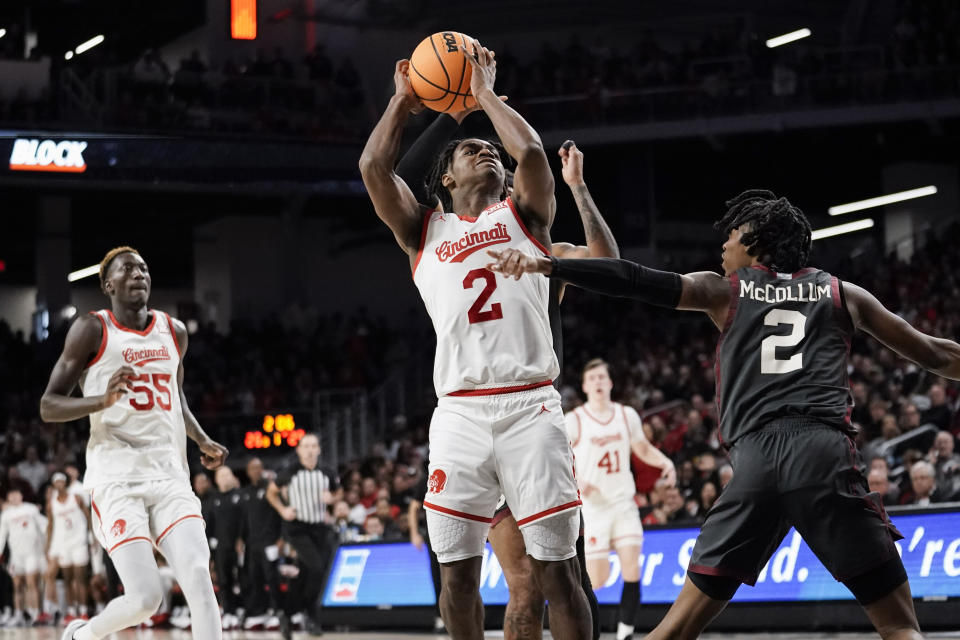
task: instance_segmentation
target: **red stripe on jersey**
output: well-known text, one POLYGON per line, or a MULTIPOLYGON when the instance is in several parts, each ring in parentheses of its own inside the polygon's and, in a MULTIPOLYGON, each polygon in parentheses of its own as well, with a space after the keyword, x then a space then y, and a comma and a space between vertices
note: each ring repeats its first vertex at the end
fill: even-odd
POLYGON ((412 271, 412 277, 415 277, 417 268, 421 260, 426 240, 428 227, 430 221, 436 210, 432 209, 425 213, 422 225, 420 241, 414 265, 412 271))
POLYGON ((97 362, 102 356, 106 348, 108 340, 108 330, 105 322, 101 314, 93 312, 90 312, 101 322, 102 334, 99 349, 93 359, 88 362, 85 368, 88 368, 97 362))
POLYGON ((485 396, 512 393, 549 386, 553 383, 549 380, 524 385, 468 390, 460 390, 449 393, 448 396, 459 397, 485 396))
POLYGON ((508 197, 506 201, 509 207, 521 229, 527 237, 529 239, 543 252, 545 256, 549 257, 551 254, 544 246, 541 242, 530 233, 519 214, 512 197, 508 197))
POLYGON ((486 523, 492 523, 492 518, 483 517, 443 507, 424 501, 423 504, 424 508, 430 509, 438 512, 479 522, 486 523))
POLYGON ((172 338, 176 348, 178 354, 182 359, 182 354, 181 350, 174 326, 171 318, 168 313, 164 312, 172 338))
POLYGON ((579 500, 574 501, 548 509, 532 515, 517 521, 517 526, 522 526, 547 516, 571 509, 581 505, 581 501, 579 500))
POLYGON ((615 417, 616 413, 616 406, 614 405, 609 419, 605 421, 601 421, 592 415, 588 410, 586 404, 581 406, 581 407, 586 415, 592 419, 595 422, 602 426, 608 425, 612 422, 615 417))
POLYGON ((115 317, 111 310, 107 310, 109 317, 116 328, 120 330, 137 334, 141 336, 145 336, 149 334, 156 324, 157 316, 157 312, 152 310, 152 317, 146 328, 142 331, 126 327, 119 323, 119 322, 115 317))

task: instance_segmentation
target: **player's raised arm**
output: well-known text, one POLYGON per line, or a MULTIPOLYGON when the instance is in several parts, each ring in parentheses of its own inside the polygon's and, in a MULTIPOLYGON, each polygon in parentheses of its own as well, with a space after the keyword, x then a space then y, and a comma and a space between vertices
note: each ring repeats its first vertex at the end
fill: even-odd
POLYGON ((177 383, 180 397, 180 401, 186 435, 197 444, 202 454, 201 462, 205 468, 213 470, 221 466, 224 462, 228 454, 227 448, 211 439, 201 427, 189 408, 184 391, 184 368, 183 359, 187 352, 189 336, 185 326, 180 320, 172 319, 173 325, 180 351, 180 362, 177 373, 177 383))
POLYGON ((507 153, 518 162, 514 178, 513 199, 530 232, 540 239, 549 241, 548 233, 555 213, 554 179, 539 135, 515 110, 501 100, 493 88, 496 75, 495 55, 474 39, 469 52, 464 47, 463 52, 472 67, 471 90, 476 100, 488 115, 507 153))
POLYGON ((409 61, 401 60, 396 63, 394 78, 396 89, 383 115, 371 134, 364 148, 359 163, 362 178, 377 214, 393 232, 402 249, 410 255, 415 254, 419 247, 423 210, 409 187, 396 173, 394 168, 399 151, 403 129, 411 112, 422 108, 410 85, 407 73, 409 61))
POLYGON ((713 272, 699 272, 684 274, 654 270, 627 260, 610 258, 560 259, 553 257, 534 257, 508 248, 504 252, 492 251, 486 252, 495 260, 487 267, 493 271, 518 278, 525 273, 539 273, 590 290, 610 296, 632 298, 657 306, 682 310, 692 310, 706 312, 718 327, 723 327, 729 303, 730 291, 729 280, 713 272))
POLYGON ((586 246, 563 243, 554 243, 551 248, 551 252, 556 258, 620 257, 620 252, 613 234, 596 205, 585 182, 583 167, 583 154, 572 140, 566 140, 558 151, 562 165, 561 176, 570 189, 582 220, 586 241, 586 246))
POLYGON ((97 352, 105 329, 97 318, 91 315, 77 319, 69 329, 63 350, 52 371, 47 386, 40 403, 40 417, 46 422, 66 422, 78 419, 109 407, 121 398, 130 386, 129 379, 136 375, 131 367, 122 367, 111 377, 106 392, 101 396, 83 397, 74 397, 70 395, 78 383, 85 368, 97 352))
POLYGON ((960 345, 954 341, 935 337, 920 332, 903 319, 886 309, 871 293, 860 287, 843 281, 843 293, 847 303, 847 307, 856 328, 864 330, 882 343, 902 356, 938 375, 955 380, 960 380, 960 345))

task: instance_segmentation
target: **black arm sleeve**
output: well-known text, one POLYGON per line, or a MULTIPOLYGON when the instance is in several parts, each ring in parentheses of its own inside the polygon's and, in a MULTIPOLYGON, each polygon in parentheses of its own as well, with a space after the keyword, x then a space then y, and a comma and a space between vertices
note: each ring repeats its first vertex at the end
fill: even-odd
POLYGON ((435 203, 435 198, 429 196, 426 192, 425 178, 432 163, 442 150, 445 144, 451 140, 459 125, 455 119, 447 114, 441 113, 434 121, 417 139, 400 160, 395 170, 396 174, 408 185, 419 203, 432 207, 435 203))
POLYGON ((680 300, 682 285, 680 274, 651 269, 626 260, 609 258, 569 259, 551 258, 553 265, 550 277, 560 279, 579 287, 612 296, 634 298, 653 305, 675 309, 680 300))

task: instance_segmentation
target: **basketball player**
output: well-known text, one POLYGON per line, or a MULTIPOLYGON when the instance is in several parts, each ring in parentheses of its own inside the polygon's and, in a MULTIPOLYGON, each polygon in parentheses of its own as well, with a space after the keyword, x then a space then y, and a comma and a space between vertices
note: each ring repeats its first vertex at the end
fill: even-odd
POLYGON ((623 582, 616 639, 624 640, 632 636, 637 609, 640 601, 639 556, 642 547, 643 531, 637 505, 634 500, 635 486, 630 467, 631 452, 646 464, 663 470, 661 476, 670 487, 676 482, 676 474, 673 462, 646 439, 640 417, 633 408, 612 402, 611 395, 613 386, 607 362, 595 358, 585 365, 582 376, 582 388, 588 402, 566 415, 567 432, 574 449, 578 482, 583 503, 584 535, 586 542, 586 563, 591 583, 600 588, 606 583, 610 570, 609 553, 612 544, 619 558, 623 582))
POLYGON ((47 549, 47 569, 45 577, 46 599, 44 612, 53 615, 58 609, 58 601, 56 579, 58 572, 62 569, 68 608, 64 621, 69 622, 78 617, 87 619, 87 568, 90 560, 87 539, 89 527, 85 506, 80 496, 69 491, 67 477, 63 472, 55 472, 51 478, 53 492, 48 502, 47 549))
MULTIPOLYGON (((504 614, 504 640, 539 640, 542 636, 544 597, 536 585, 521 533, 506 501, 501 497, 487 536, 500 564, 508 587, 509 597, 504 614)), ((555 242, 551 247, 551 254, 557 257, 619 257, 619 250, 613 235, 594 202, 585 182, 583 171, 583 154, 572 140, 567 140, 558 151, 562 165, 561 175, 571 191, 581 216, 586 238, 586 246, 555 242)), ((434 205, 442 209, 438 196, 427 193, 424 177, 433 161, 455 134, 466 115, 478 109, 478 105, 449 115, 442 112, 413 144, 397 165, 396 172, 411 189, 418 201, 426 206, 434 205)), ((590 605, 594 640, 600 637, 598 604, 587 572, 582 527, 576 545, 581 574, 581 583, 590 605)), ((553 346, 562 369, 562 332, 558 309, 563 293, 563 283, 551 281, 550 294, 551 327, 553 331, 553 346)), ((408 514, 415 523, 421 503, 414 499, 408 514)), ((411 538, 418 548, 423 542, 415 526, 411 526, 411 538)), ((508 194, 512 189, 512 176, 508 175, 508 194)))
POLYGON ((472 66, 471 90, 493 124, 507 152, 518 161, 512 197, 506 198, 505 169, 494 144, 474 138, 450 144, 438 160, 429 182, 437 189, 445 210, 439 212, 422 207, 394 169, 402 131, 410 112, 422 107, 407 80, 408 60, 398 61, 395 72, 396 93, 368 141, 359 166, 376 211, 408 255, 415 282, 432 318, 438 341, 433 380, 439 399, 431 424, 428 492, 424 502, 431 541, 441 566, 440 608, 447 629, 454 640, 483 638, 483 610, 478 586, 484 544, 500 492, 505 495, 517 518, 537 583, 550 602, 551 630, 557 639, 591 637, 588 604, 580 586, 575 544, 579 522, 579 504, 572 466, 572 454, 563 430, 559 394, 550 384, 560 371, 552 345, 548 313, 549 287, 546 279, 529 280, 521 288, 486 271, 482 249, 498 243, 539 255, 548 255, 549 231, 555 208, 552 174, 537 133, 492 91, 496 70, 493 53, 474 42, 466 58, 472 66))
POLYGON ((7 501, 0 516, 0 551, 9 543, 8 571, 13 581, 14 591, 14 616, 9 626, 19 626, 25 623, 25 611, 32 623, 38 620, 40 613, 39 577, 44 568, 44 533, 47 525, 46 520, 35 504, 24 502, 22 494, 18 489, 10 489, 7 494, 7 501))
POLYGON ((108 252, 99 266, 101 286, 112 306, 77 320, 68 332, 64 349, 54 368, 41 402, 41 416, 45 422, 69 422, 89 415, 91 426, 84 486, 90 491, 94 533, 114 564, 124 587, 124 594, 110 602, 102 612, 88 621, 76 620, 67 625, 62 640, 95 640, 147 620, 158 609, 163 595, 160 573, 152 551, 155 543, 171 566, 191 609, 193 636, 204 640, 221 638, 220 618, 209 571, 209 553, 199 501, 191 489, 186 453, 186 436, 194 440, 200 448, 204 467, 219 468, 228 452, 204 432, 188 408, 182 388, 188 337, 185 324, 147 306, 152 281, 145 261, 132 247, 118 247, 108 252), (84 397, 70 397, 79 382, 84 397))
POLYGON ((631 297, 659 306, 705 312, 721 331, 717 354, 717 397, 721 437, 729 449, 735 475, 708 514, 693 550, 684 587, 665 618, 647 638, 695 638, 723 608, 744 581, 751 585, 792 524, 831 573, 850 589, 883 639, 921 639, 906 574, 893 541, 902 537, 888 519, 878 494, 870 491, 859 467, 850 418, 852 405, 846 371, 846 356, 852 334, 860 328, 893 350, 939 376, 960 380, 960 344, 920 333, 881 305, 870 292, 806 264, 811 246, 810 224, 800 210, 768 191, 751 190, 728 202, 726 215, 714 225, 729 236, 722 248, 724 277, 708 271, 682 275, 649 269, 621 259, 564 260, 533 258, 516 251, 491 252, 494 272, 518 276, 528 272, 546 275, 610 295, 631 297))

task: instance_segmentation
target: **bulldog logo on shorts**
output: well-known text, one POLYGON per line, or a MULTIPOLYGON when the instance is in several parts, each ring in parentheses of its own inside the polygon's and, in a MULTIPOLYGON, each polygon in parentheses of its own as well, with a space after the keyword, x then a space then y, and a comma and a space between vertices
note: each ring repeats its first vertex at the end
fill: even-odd
POLYGON ((428 493, 433 493, 438 494, 442 492, 445 486, 446 480, 446 473, 440 469, 435 469, 428 480, 428 493))
POLYGON ((111 528, 111 535, 114 537, 120 537, 125 532, 126 524, 125 520, 121 519, 117 519, 114 523, 111 528))

